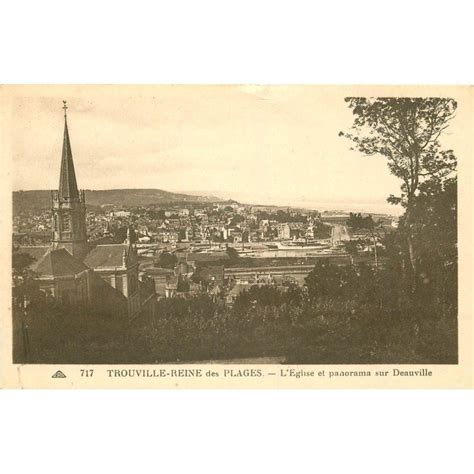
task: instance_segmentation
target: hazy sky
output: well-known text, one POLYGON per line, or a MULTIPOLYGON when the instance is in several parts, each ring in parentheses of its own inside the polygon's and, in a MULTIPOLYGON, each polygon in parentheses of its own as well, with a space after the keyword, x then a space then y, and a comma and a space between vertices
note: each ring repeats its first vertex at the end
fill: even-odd
POLYGON ((40 97, 36 94, 22 94, 13 101, 12 150, 14 165, 13 189, 56 189, 58 185, 63 129, 62 99, 68 99, 68 123, 78 183, 84 189, 141 188, 157 188, 172 191, 210 193, 251 203, 304 206, 326 209, 367 210, 373 212, 398 213, 397 209, 386 203, 387 195, 399 193, 399 181, 390 174, 384 159, 380 157, 366 157, 350 149, 349 140, 337 136, 340 130, 347 130, 353 121, 344 99, 344 89, 303 86, 160 86, 143 90, 136 89, 70 87, 63 90, 49 89, 40 97))

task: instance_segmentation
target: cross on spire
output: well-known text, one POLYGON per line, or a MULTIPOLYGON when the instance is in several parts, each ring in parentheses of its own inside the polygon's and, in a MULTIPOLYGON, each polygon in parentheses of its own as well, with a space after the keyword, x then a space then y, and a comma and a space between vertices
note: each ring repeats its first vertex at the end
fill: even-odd
POLYGON ((68 128, 66 115, 67 105, 66 101, 63 100, 63 106, 65 122, 64 127, 64 133, 62 155, 60 176, 59 193, 60 198, 65 199, 79 199, 79 194, 74 167, 68 128))

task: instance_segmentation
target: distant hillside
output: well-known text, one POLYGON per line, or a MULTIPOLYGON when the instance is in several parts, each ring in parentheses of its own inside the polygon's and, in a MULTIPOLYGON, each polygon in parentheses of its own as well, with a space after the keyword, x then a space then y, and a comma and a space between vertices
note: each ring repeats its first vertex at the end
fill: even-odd
MULTIPOLYGON (((158 205, 178 203, 202 203, 223 202, 222 199, 212 196, 195 196, 169 192, 157 189, 116 189, 112 190, 85 190, 86 198, 86 203, 91 206, 101 206, 105 204, 130 207, 135 206, 158 205)), ((48 209, 51 205, 51 192, 43 190, 36 190, 32 191, 17 191, 13 192, 13 210, 14 214, 32 209, 48 209)))

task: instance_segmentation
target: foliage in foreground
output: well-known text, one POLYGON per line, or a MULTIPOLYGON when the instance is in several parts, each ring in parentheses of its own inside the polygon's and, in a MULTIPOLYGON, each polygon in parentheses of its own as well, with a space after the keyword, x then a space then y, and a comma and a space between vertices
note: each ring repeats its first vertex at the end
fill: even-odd
MULTIPOLYGON (((390 269, 377 272, 367 265, 340 267, 322 263, 308 276, 306 289, 294 287, 285 291, 272 287, 255 287, 239 296, 233 308, 214 302, 206 295, 184 298, 164 299, 158 302, 156 316, 142 317, 132 322, 97 313, 92 315, 89 308, 64 309, 45 304, 40 314, 30 314, 27 318, 30 346, 29 361, 41 363, 150 363, 276 356, 283 357, 290 363, 457 363, 457 304, 447 301, 438 302, 425 288, 425 296, 413 295, 403 286, 390 269)), ((17 313, 15 355, 16 361, 23 360, 20 317, 17 313)))

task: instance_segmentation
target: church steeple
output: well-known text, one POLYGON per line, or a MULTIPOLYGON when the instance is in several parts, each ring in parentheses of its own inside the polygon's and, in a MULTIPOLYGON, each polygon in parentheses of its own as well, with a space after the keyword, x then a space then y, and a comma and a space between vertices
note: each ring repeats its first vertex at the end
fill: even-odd
POLYGON ((66 112, 67 108, 66 101, 63 101, 64 117, 65 121, 59 187, 58 191, 52 191, 52 244, 54 248, 64 248, 70 252, 74 257, 82 258, 88 250, 85 216, 85 196, 83 191, 79 192, 76 179, 70 142, 68 129, 66 112))
POLYGON ((69 135, 67 121, 67 113, 66 115, 67 108, 66 101, 63 101, 64 117, 65 124, 64 125, 64 131, 61 166, 59 190, 59 196, 63 199, 79 199, 79 194, 74 167, 69 135))

